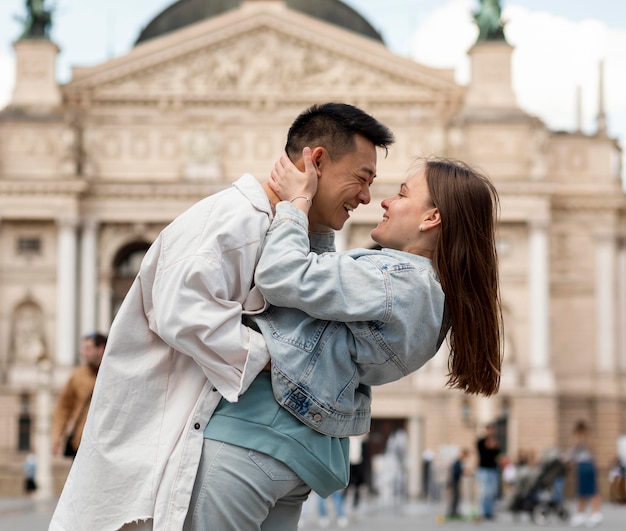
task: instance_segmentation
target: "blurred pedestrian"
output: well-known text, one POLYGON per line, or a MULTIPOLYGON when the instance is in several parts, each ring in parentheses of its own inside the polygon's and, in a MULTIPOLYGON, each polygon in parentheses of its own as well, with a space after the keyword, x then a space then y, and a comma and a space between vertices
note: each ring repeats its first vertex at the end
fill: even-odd
POLYGON ((609 472, 610 494, 610 500, 614 503, 626 503, 626 468, 622 463, 618 455, 614 460, 609 472))
MULTIPOLYGON (((349 522, 345 512, 344 506, 345 494, 343 490, 337 490, 329 496, 333 503, 338 527, 343 528, 347 527, 349 522)), ((325 528, 329 527, 331 521, 328 512, 326 504, 328 500, 318 495, 318 501, 319 523, 320 527, 325 528)))
POLYGON ((589 527, 594 527, 601 523, 603 519, 602 513, 600 512, 601 502, 597 487, 597 472, 594 457, 588 441, 589 429, 586 421, 580 420, 575 425, 573 433, 574 437, 574 444, 565 457, 567 461, 574 464, 577 481, 576 488, 576 511, 571 520, 571 525, 577 527, 585 524, 589 527), (591 514, 587 516, 587 509, 591 509, 591 514))
POLYGON ((52 455, 60 455, 62 450, 64 456, 74 458, 80 443, 97 375, 104 353, 107 337, 98 332, 83 336, 80 354, 84 363, 74 369, 57 402, 52 423, 52 455))
POLYGON ((366 478, 365 445, 367 438, 367 434, 363 434, 350 437, 349 459, 350 465, 350 473, 348 489, 354 489, 353 496, 352 508, 356 510, 360 502, 360 493, 362 485, 366 485, 366 478))
POLYGON ((507 499, 511 496, 514 491, 517 477, 517 468, 515 462, 507 456, 502 456, 499 461, 502 479, 502 493, 504 498, 507 499))
POLYGON ((463 448, 450 467, 448 484, 450 491, 450 503, 447 517, 450 519, 457 519, 462 517, 459 511, 459 507, 461 496, 461 484, 462 478, 465 472, 465 464, 470 452, 467 448, 463 448))
POLYGON ((36 479, 36 457, 33 453, 29 453, 26 458, 22 466, 22 469, 24 477, 24 493, 27 495, 32 495, 37 488, 36 479))
POLYGON ((434 491, 433 484, 434 482, 433 477, 433 463, 435 455, 431 449, 427 448, 422 453, 422 482, 421 497, 426 500, 430 500, 434 491))
POLYGON ((494 518, 494 509, 498 491, 499 478, 498 459, 500 452, 500 446, 498 441, 495 436, 495 428, 491 423, 485 427, 485 435, 477 440, 477 449, 479 461, 477 473, 477 478, 479 490, 479 497, 482 517, 489 520, 494 518))

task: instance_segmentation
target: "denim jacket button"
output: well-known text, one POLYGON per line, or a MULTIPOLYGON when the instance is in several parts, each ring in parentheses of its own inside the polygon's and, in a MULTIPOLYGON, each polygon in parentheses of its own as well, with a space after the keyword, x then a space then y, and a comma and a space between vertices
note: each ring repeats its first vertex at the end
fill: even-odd
POLYGON ((199 423, 195 423, 194 426, 195 429, 198 430, 200 429, 200 425, 199 423))
POLYGON ((316 422, 318 422, 322 420, 322 418, 321 414, 317 413, 318 414, 313 415, 313 420, 316 422))

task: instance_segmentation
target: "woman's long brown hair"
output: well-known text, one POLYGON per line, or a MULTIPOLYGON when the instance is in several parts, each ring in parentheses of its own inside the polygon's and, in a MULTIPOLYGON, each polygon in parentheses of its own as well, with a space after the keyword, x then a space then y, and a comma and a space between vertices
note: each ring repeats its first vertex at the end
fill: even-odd
POLYGON ((448 386, 460 389, 469 394, 491 395, 499 391, 502 357, 502 318, 499 287, 498 262, 496 248, 496 227, 499 204, 497 191, 489 179, 476 170, 459 161, 438 158, 426 160, 425 171, 431 200, 440 213, 441 225, 433 256, 433 263, 446 297, 447 313, 451 322, 451 329, 449 338, 450 354, 448 361, 448 386))

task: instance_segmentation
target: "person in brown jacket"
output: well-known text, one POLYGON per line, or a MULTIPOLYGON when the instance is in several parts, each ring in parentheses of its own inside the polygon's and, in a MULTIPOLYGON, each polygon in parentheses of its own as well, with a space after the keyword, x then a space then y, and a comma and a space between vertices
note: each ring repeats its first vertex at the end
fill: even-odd
POLYGON ((70 457, 74 456, 79 446, 98 371, 104 352, 107 340, 106 336, 98 332, 83 336, 80 353, 84 363, 74 369, 66 385, 60 395, 55 409, 52 426, 52 455, 64 455, 70 457))

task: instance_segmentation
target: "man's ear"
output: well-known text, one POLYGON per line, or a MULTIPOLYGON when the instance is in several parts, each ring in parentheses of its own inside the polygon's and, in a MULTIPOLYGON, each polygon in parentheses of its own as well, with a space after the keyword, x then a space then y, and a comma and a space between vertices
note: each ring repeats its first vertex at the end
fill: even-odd
POLYGON ((328 158, 328 154, 323 146, 318 146, 312 150, 311 157, 316 169, 318 177, 319 179, 321 176, 321 167, 323 166, 324 160, 328 158))

